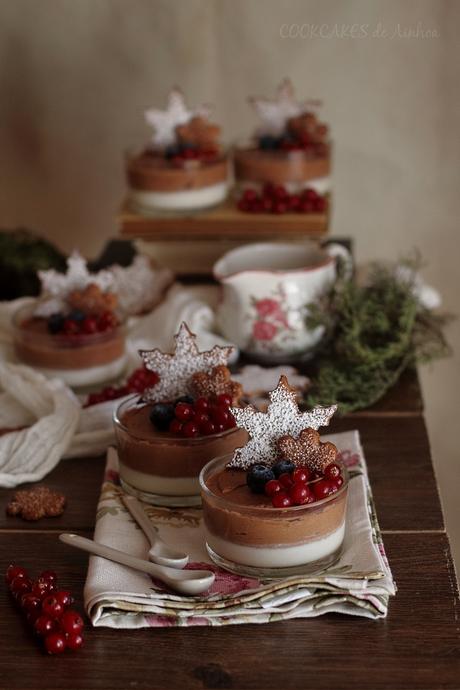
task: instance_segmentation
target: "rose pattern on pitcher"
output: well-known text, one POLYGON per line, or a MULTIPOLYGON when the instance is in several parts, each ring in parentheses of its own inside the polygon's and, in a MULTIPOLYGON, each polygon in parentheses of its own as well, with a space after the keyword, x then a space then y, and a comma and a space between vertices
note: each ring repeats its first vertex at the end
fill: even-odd
POLYGON ((271 341, 284 342, 295 338, 295 329, 288 322, 289 309, 285 292, 281 285, 277 285, 271 296, 260 298, 253 296, 250 297, 250 302, 253 312, 245 317, 252 322, 251 329, 252 340, 258 348, 267 350, 276 349, 276 345, 271 341))

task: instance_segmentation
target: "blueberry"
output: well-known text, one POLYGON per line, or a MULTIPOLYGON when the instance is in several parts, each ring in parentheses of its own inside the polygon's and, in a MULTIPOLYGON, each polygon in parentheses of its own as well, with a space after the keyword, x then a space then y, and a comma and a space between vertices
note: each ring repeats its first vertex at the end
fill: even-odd
POLYGON ((247 474, 247 485, 253 493, 264 493, 265 484, 269 481, 275 478, 275 476, 271 468, 262 464, 256 464, 251 467, 247 474))
POLYGON ((49 333, 53 334, 57 334, 63 330, 63 326, 65 319, 64 315, 60 313, 54 313, 49 317, 47 322, 47 326, 49 333))
POLYGON ((278 148, 279 144, 279 138, 269 135, 262 135, 259 139, 259 148, 263 150, 274 150, 278 148))
POLYGON ((272 468, 276 478, 278 478, 281 474, 286 473, 291 473, 295 468, 295 464, 288 460, 281 460, 276 463, 272 468))
POLYGON ((177 145, 175 145, 174 144, 167 147, 166 147, 165 152, 165 156, 168 160, 180 154, 180 147, 177 145))
POLYGON ((85 317, 86 316, 84 312, 78 309, 74 309, 68 314, 68 318, 77 322, 82 321, 85 317))
POLYGON ((155 426, 157 430, 162 431, 168 430, 170 422, 174 419, 174 406, 169 403, 155 403, 152 408, 149 415, 151 423, 155 426))
POLYGON ((174 406, 178 404, 179 403, 184 403, 192 405, 194 404, 194 399, 192 396, 188 395, 184 395, 176 399, 174 403, 174 406))

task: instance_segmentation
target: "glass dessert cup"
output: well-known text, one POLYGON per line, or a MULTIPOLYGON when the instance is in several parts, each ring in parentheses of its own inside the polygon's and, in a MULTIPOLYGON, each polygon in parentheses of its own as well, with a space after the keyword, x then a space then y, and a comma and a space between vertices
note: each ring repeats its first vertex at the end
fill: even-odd
POLYGON ((119 462, 120 481, 124 490, 146 502, 154 505, 174 507, 200 505, 201 501, 198 476, 201 470, 211 459, 222 453, 230 453, 247 442, 247 432, 236 427, 217 434, 187 438, 156 430, 148 419, 152 404, 141 402, 137 394, 123 402, 114 413, 114 423, 119 462))
POLYGON ((266 579, 308 574, 326 569, 337 561, 341 556, 345 531, 346 508, 349 478, 345 467, 341 465, 344 482, 339 490, 326 498, 309 504, 280 509, 272 507, 270 499, 264 495, 251 493, 246 487, 246 472, 239 470, 230 470, 233 475, 229 484, 221 485, 217 482, 224 472, 231 455, 216 458, 203 468, 200 478, 207 552, 215 564, 235 573, 266 579), (241 474, 240 482, 236 473, 241 474))
POLYGON ((287 151, 278 149, 268 150, 260 149, 255 142, 247 141, 236 144, 234 152, 234 163, 236 186, 236 191, 240 192, 249 187, 260 191, 265 184, 281 185, 290 193, 296 193, 310 186, 319 194, 324 194, 330 192, 330 178, 331 170, 330 149, 329 145, 325 145, 323 155, 313 155, 310 151, 298 150, 287 151))
POLYGON ((49 333, 46 318, 33 316, 34 306, 28 305, 19 309, 13 316, 13 338, 15 354, 20 361, 36 369, 48 377, 58 377, 69 385, 77 388, 113 380, 123 374, 126 364, 125 342, 126 334, 123 324, 107 331, 90 334, 79 333, 70 335, 49 333))
POLYGON ((129 189, 129 203, 138 212, 146 214, 158 212, 184 212, 209 208, 219 204, 228 196, 230 167, 228 154, 224 152, 209 160, 185 160, 180 165, 158 154, 147 151, 127 153, 125 159, 126 173, 129 189))

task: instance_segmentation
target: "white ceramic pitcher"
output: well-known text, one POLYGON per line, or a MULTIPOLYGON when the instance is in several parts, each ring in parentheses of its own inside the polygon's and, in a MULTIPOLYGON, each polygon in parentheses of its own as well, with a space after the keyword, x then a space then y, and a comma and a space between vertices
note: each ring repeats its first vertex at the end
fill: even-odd
POLYGON ((215 263, 213 271, 215 279, 222 285, 222 293, 217 315, 219 327, 225 337, 236 344, 244 352, 262 361, 273 362, 285 362, 302 357, 308 357, 321 338, 323 328, 309 329, 306 324, 307 306, 327 291, 336 279, 336 258, 340 257, 344 259, 346 270, 350 272, 352 263, 350 253, 340 244, 330 244, 323 248, 310 240, 299 243, 260 243, 244 245, 228 252, 215 263))

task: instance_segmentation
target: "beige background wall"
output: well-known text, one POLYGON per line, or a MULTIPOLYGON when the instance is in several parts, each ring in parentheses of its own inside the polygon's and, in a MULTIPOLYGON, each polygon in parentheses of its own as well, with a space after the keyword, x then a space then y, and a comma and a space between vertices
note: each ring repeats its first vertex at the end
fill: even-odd
MULTIPOLYGON (((24 224, 41 231, 67 251, 77 245, 87 254, 97 254, 106 239, 116 234, 114 216, 123 193, 122 151, 128 146, 143 143, 148 133, 141 113, 152 104, 162 105, 171 84, 180 84, 193 102, 216 102, 216 114, 229 138, 248 132, 255 121, 244 99, 249 94, 270 95, 281 78, 290 74, 301 96, 323 98, 325 119, 331 124, 336 145, 333 233, 355 237, 357 259, 394 258, 417 246, 428 261, 425 276, 442 290, 447 309, 458 312, 459 214, 459 54, 455 49, 460 18, 460 2, 444 0, 353 0, 0 0, 0 226, 24 224), (286 25, 302 27, 303 38, 282 38, 286 25), (350 36, 350 25, 359 25, 357 37, 350 36), (321 25, 321 36, 311 35, 321 25)), ((429 428, 439 482, 455 553, 460 563, 460 472, 457 418, 460 399, 459 361, 460 323, 451 327, 450 338, 456 349, 455 357, 424 371, 423 378, 429 428)))

